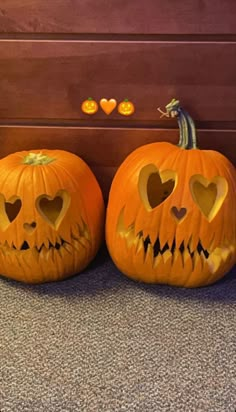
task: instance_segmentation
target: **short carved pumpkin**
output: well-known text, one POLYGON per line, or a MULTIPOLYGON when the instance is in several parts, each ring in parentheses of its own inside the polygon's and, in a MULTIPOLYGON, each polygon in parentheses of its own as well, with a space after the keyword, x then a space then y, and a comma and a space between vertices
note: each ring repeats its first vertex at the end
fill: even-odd
POLYGON ((128 116, 132 115, 134 112, 135 111, 134 104, 126 98, 120 103, 119 103, 118 107, 118 111, 121 115, 128 116))
POLYGON ((83 112, 89 115, 95 114, 98 110, 98 105, 96 101, 91 97, 88 97, 82 104, 81 108, 83 112))
POLYGON ((8 155, 0 161, 0 270, 3 275, 21 281, 31 283, 37 283, 57 280, 65 278, 79 272, 86 267, 95 255, 100 245, 102 238, 104 218, 104 206, 101 191, 97 181, 91 170, 81 158, 69 152, 58 150, 36 150, 32 152, 24 151, 8 155))
POLYGON ((236 239, 236 172, 229 160, 217 151, 198 150, 194 123, 191 117, 180 106, 178 101, 173 100, 166 108, 169 115, 177 116, 180 129, 180 138, 178 146, 165 142, 154 143, 140 147, 130 154, 117 171, 111 186, 108 203, 106 225, 106 241, 111 256, 118 268, 129 277, 140 281, 152 283, 164 283, 177 286, 196 287, 213 283, 225 275, 234 266, 236 239))

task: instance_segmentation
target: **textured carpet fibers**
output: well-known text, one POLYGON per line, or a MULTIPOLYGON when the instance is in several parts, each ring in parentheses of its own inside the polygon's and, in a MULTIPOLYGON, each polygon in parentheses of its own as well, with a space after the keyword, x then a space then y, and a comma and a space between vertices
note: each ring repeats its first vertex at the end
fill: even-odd
POLYGON ((0 278, 0 412, 180 412, 236 412, 236 273, 235 269, 222 281, 212 286, 194 290, 138 284, 120 274, 105 253, 98 258, 84 273, 62 282, 37 286, 28 286, 0 278))

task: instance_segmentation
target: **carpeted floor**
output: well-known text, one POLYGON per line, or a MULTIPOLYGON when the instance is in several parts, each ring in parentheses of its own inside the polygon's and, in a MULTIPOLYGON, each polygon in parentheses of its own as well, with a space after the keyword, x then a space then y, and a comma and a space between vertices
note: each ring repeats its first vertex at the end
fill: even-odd
POLYGON ((107 254, 103 252, 84 273, 63 282, 38 286, 27 286, 0 278, 0 412, 175 412, 235 412, 236 408, 236 268, 224 280, 213 286, 194 290, 180 289, 163 286, 149 286, 136 283, 121 275, 108 258, 107 254))

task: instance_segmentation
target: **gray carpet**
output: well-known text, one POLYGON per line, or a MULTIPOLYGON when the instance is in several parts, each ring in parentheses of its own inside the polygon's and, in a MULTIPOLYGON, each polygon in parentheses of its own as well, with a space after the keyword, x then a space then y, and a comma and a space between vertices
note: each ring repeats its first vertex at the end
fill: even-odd
POLYGON ((84 273, 63 282, 38 286, 27 286, 0 278, 0 412, 168 412, 236 412, 236 270, 232 271, 224 280, 213 286, 195 290, 179 289, 163 286, 149 286, 135 283, 119 273, 104 251, 84 273))

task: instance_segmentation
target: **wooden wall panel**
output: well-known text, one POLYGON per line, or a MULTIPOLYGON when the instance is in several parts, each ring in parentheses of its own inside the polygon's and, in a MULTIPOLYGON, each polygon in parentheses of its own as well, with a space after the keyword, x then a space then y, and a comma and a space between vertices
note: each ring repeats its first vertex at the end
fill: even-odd
MULTIPOLYGON (((98 166, 113 167, 119 166, 126 156, 138 147, 145 144, 162 141, 167 141, 174 144, 178 143, 179 134, 178 129, 174 129, 114 128, 79 128, 73 127, 69 128, 63 127, 12 127, 2 126, 0 129, 0 158, 14 151, 38 149, 42 148, 68 150, 82 157, 91 166, 98 166)), ((198 143, 198 147, 202 149, 207 149, 218 150, 226 156, 236 165, 236 130, 197 130, 198 143)))
POLYGON ((158 106, 164 107, 173 97, 178 98, 192 114, 197 121, 211 121, 232 122, 236 121, 236 42, 227 43, 223 42, 150 42, 62 41, 25 41, 4 40, 0 42, 0 119, 6 122, 10 119, 32 120, 43 119, 47 122, 64 119, 85 122, 96 120, 105 120, 107 125, 113 118, 124 125, 128 122, 133 125, 140 121, 152 126, 157 124, 160 115, 156 110, 158 106), (118 102, 127 97, 135 102, 136 113, 130 118, 124 118, 115 110, 109 117, 99 110, 93 119, 82 113, 80 107, 83 100, 91 95, 98 101, 103 97, 116 98, 118 102))
POLYGON ((109 0, 101 0, 97 1, 91 0, 29 0, 25 1, 19 0, 0 0, 0 32, 47 33, 107 33, 176 34, 229 34, 236 33, 236 2, 229 0, 171 0, 167 1, 161 0, 109 0))
MULTIPOLYGON (((178 141, 178 130, 141 129, 83 128, 45 127, 0 127, 0 156, 1 158, 13 152, 22 150, 45 149, 58 149, 71 151, 84 159, 94 172, 102 189, 105 201, 107 201, 109 191, 112 179, 118 167, 126 157, 131 152, 141 145, 159 141, 166 141, 176 144, 178 141)), ((198 130, 198 140, 200 149, 211 149, 218 150, 226 156, 236 165, 236 130, 232 131, 210 130, 198 130)))

